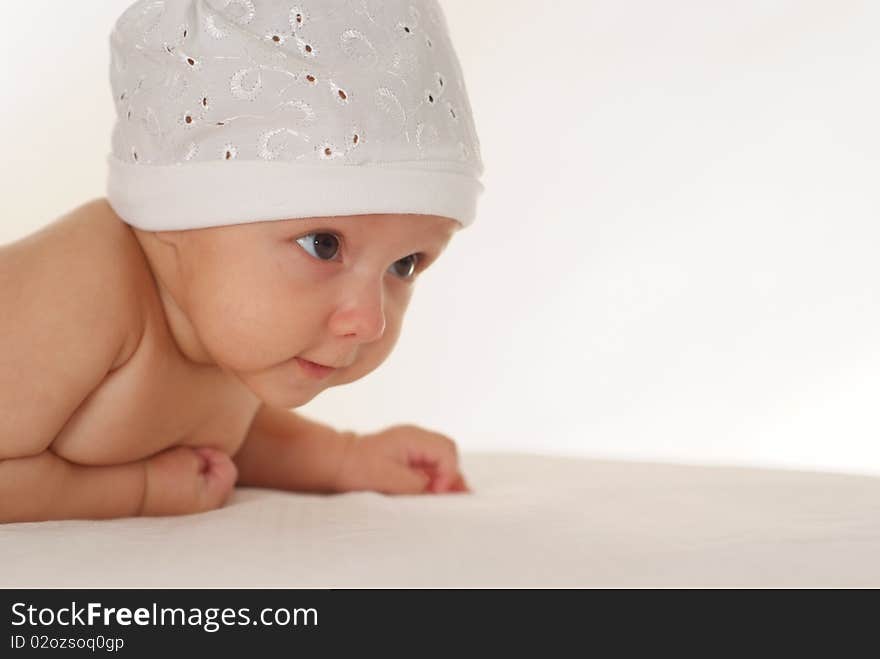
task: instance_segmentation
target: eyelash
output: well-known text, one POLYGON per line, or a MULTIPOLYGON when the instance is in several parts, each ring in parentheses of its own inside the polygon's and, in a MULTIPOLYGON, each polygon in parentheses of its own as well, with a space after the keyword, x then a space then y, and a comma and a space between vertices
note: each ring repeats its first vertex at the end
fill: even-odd
MULTIPOLYGON (((309 256, 318 261, 327 262, 327 260, 313 256, 299 243, 303 239, 319 235, 331 235, 335 237, 339 243, 339 247, 337 251, 337 255, 342 252, 345 244, 344 237, 332 231, 319 229, 302 235, 294 240, 309 256)), ((423 253, 415 253, 396 261, 389 266, 389 270, 395 263, 406 259, 411 256, 415 256, 415 265, 411 275, 408 277, 395 276, 402 281, 406 282, 410 282, 414 281, 416 276, 424 269, 427 256, 423 253)), ((337 259, 329 259, 331 261, 337 259)))

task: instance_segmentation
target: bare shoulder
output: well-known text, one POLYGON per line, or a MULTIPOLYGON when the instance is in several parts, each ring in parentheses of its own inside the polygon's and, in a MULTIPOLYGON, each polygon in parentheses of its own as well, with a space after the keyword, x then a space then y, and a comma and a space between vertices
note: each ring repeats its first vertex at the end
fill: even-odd
MULTIPOLYGON (((17 294, 19 303, 26 302, 29 293, 34 295, 34 302, 53 303, 57 309, 77 308, 92 314, 91 319, 108 321, 117 334, 124 333, 126 339, 113 357, 112 368, 118 367, 134 350, 144 329, 144 314, 139 293, 151 278, 145 258, 131 230, 115 213, 105 198, 98 198, 83 204, 32 234, 0 249, 0 282, 6 282, 5 292, 17 294)), ((45 321, 53 310, 44 307, 42 316, 45 321)))
POLYGON ((80 206, 29 236, 0 248, 0 332, 3 337, 0 362, 0 459, 43 451, 80 403, 99 385, 107 373, 119 367, 133 353, 143 333, 145 320, 139 290, 150 275, 133 231, 117 217, 105 199, 96 199, 80 206))

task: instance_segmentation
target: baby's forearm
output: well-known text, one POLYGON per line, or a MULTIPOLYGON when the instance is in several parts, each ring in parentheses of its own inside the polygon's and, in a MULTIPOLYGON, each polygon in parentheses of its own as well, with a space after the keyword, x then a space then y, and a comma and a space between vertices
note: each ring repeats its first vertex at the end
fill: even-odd
POLYGON ((0 461, 0 523, 74 519, 103 519, 140 515, 145 489, 145 461, 111 466, 83 466, 68 462, 48 450, 38 455, 0 461))
POLYGON ((326 425, 309 420, 289 410, 263 404, 256 414, 243 444, 233 458, 239 471, 238 485, 281 489, 297 491, 330 493, 338 492, 338 477, 347 449, 355 439, 355 433, 338 431, 326 425))

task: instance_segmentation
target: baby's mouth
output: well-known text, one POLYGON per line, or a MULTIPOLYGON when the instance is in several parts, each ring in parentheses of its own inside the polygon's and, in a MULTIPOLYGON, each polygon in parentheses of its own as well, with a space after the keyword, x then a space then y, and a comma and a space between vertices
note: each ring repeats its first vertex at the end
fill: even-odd
POLYGON ((296 356, 295 360, 300 366, 303 371, 310 377, 317 379, 322 379, 328 376, 334 372, 336 368, 325 366, 296 356))

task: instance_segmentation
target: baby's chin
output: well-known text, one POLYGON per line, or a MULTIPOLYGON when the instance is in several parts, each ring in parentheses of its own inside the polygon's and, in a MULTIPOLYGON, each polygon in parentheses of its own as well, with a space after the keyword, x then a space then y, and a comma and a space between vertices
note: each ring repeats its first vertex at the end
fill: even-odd
POLYGON ((295 371, 288 362, 275 367, 255 373, 251 372, 246 373, 229 370, 250 392, 265 404, 288 409, 305 405, 326 389, 335 384, 332 376, 324 380, 317 380, 306 378, 295 371))
POLYGON ((291 408, 303 406, 312 400, 327 387, 323 385, 314 385, 310 387, 294 386, 280 386, 276 383, 269 383, 244 377, 239 377, 252 394, 268 405, 290 409, 291 408))

